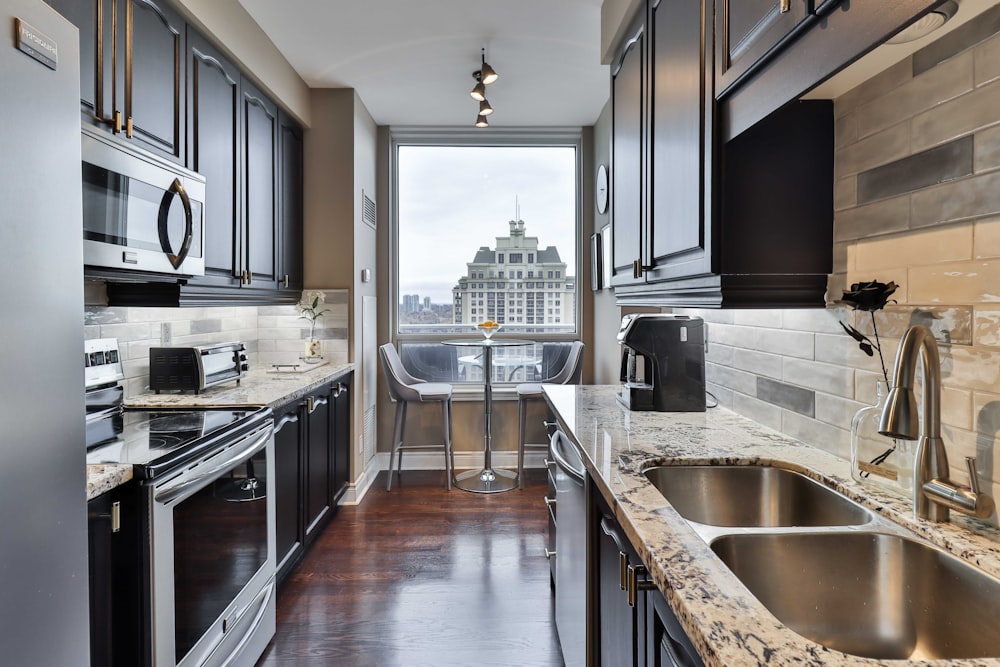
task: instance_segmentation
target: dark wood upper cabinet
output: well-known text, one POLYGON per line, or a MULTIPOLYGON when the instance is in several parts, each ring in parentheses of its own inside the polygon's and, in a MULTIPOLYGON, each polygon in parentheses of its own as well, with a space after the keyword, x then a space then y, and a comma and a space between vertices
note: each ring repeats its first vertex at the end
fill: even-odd
POLYGON ((185 159, 185 23, 179 14, 161 0, 46 0, 50 5, 80 29, 81 103, 83 122, 102 127, 158 155, 183 164, 185 159))
POLYGON ((612 168, 611 175, 613 284, 617 285, 638 282, 642 279, 640 275, 633 276, 633 265, 639 258, 644 236, 645 190, 642 186, 644 182, 646 58, 646 24, 644 15, 637 18, 628 32, 629 36, 621 47, 612 66, 611 85, 612 125, 612 168))
POLYGON ((688 2, 681 0, 650 0, 640 19, 645 22, 645 66, 630 65, 626 40, 618 69, 612 68, 613 122, 613 239, 615 258, 612 282, 618 302, 638 305, 712 307, 816 307, 824 304, 826 276, 832 269, 833 114, 830 102, 796 103, 734 142, 724 142, 719 135, 719 105, 714 94, 712 1, 688 2), (640 112, 619 117, 621 108, 640 112), (636 91, 641 91, 641 101, 634 103, 636 91))
POLYGON ((116 45, 116 81, 115 105, 124 115, 125 135, 143 146, 178 162, 184 163, 185 112, 184 91, 185 36, 186 26, 182 18, 161 0, 124 0, 117 11, 119 24, 117 34, 124 37, 124 44, 116 45))
POLYGON ((278 107, 244 77, 241 84, 244 130, 244 161, 243 216, 244 220, 242 258, 244 281, 247 286, 274 289, 277 283, 277 242, 276 173, 278 154, 278 107))
POLYGON ((278 272, 279 288, 301 290, 303 286, 303 268, 304 172, 303 134, 299 125, 284 112, 279 110, 279 130, 278 203, 280 235, 278 256, 279 260, 278 272))
POLYGON ((720 97, 755 65, 787 40, 811 18, 810 4, 813 0, 717 0, 716 5, 716 92, 720 97))
POLYGON ((188 111, 190 167, 205 177, 210 188, 205 207, 205 275, 199 282, 227 286, 238 285, 238 247, 240 225, 242 120, 239 70, 193 29, 188 32, 188 111))

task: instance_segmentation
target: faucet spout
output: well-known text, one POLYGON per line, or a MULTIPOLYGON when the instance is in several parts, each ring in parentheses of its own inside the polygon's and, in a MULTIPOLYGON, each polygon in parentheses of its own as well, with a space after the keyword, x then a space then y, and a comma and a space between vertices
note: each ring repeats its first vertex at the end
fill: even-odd
POLYGON ((992 513, 995 508, 991 497, 979 491, 974 460, 969 463, 970 487, 960 486, 950 480, 947 454, 941 435, 940 407, 941 398, 940 360, 937 344, 930 329, 921 325, 914 325, 907 330, 901 339, 894 366, 892 386, 880 419, 879 432, 890 437, 911 440, 919 438, 915 455, 913 499, 915 516, 937 522, 948 522, 951 509, 982 518, 992 513), (922 421, 918 426, 918 416, 913 388, 918 358, 923 368, 923 398, 922 421))

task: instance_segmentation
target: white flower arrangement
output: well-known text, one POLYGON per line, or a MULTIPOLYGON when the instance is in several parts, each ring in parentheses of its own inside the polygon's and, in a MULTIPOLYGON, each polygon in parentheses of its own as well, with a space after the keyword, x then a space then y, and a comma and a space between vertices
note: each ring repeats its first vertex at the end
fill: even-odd
POLYGON ((317 290, 303 292, 300 302, 297 305, 300 315, 300 319, 305 319, 310 321, 310 329, 309 340, 315 339, 315 333, 316 321, 330 310, 322 307, 325 303, 325 296, 324 292, 317 290))

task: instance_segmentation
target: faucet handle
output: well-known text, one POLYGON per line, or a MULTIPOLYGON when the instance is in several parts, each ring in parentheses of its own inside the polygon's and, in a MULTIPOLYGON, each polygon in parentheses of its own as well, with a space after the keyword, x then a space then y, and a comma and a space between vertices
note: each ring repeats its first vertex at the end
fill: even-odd
POLYGON ((976 461, 976 457, 965 457, 966 465, 969 477, 969 486, 971 491, 976 494, 980 494, 980 489, 976 461))

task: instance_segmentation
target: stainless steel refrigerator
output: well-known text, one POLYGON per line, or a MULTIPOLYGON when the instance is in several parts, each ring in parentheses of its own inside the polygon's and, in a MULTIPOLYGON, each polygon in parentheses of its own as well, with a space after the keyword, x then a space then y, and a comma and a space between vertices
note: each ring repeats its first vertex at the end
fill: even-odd
POLYGON ((77 29, 39 0, 4 0, 0 5, 2 45, 0 52, 0 300, 0 506, 0 647, 3 665, 86 665, 89 661, 87 535, 83 388, 83 280, 81 199, 79 46, 77 29))

